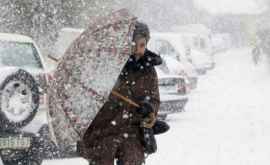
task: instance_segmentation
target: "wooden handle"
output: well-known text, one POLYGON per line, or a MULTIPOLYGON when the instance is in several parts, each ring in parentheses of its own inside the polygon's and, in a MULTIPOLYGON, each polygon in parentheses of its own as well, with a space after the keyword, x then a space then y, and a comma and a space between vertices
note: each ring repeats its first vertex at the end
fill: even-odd
MULTIPOLYGON (((152 128, 156 121, 156 117, 155 113, 151 112, 153 113, 150 113, 149 117, 144 120, 141 124, 142 127, 148 128, 152 128)), ((130 99, 128 98, 127 98, 119 93, 115 91, 112 91, 112 94, 117 97, 130 104, 137 108, 141 107, 136 103, 130 99)))
POLYGON ((112 94, 117 97, 130 104, 137 108, 141 107, 139 106, 141 105, 139 105, 130 99, 126 97, 115 91, 112 91, 112 94))

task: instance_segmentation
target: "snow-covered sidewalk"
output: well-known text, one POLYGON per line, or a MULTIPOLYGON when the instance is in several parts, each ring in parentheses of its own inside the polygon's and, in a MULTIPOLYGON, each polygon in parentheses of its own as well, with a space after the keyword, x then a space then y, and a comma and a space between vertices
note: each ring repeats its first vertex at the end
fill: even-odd
POLYGON ((171 129, 169 133, 158 137, 158 145, 159 151, 147 160, 147 165, 243 165, 269 165, 270 161, 270 119, 270 101, 267 100, 270 98, 270 68, 267 64, 263 63, 255 67, 251 60, 250 49, 245 48, 231 50, 225 53, 216 55, 216 68, 204 76, 200 78, 198 88, 191 96, 186 108, 186 112, 169 117, 169 122, 171 129))

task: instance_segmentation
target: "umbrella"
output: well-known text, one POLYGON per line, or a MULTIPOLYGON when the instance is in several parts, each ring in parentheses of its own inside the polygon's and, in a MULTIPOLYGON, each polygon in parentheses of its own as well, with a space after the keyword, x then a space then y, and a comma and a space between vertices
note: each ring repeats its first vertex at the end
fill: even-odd
POLYGON ((92 21, 88 28, 71 44, 58 65, 54 75, 54 80, 50 84, 50 91, 49 106, 52 125, 57 143, 62 149, 68 148, 71 146, 75 146, 76 142, 80 140, 99 111, 107 100, 110 93, 123 67, 131 54, 132 37, 135 26, 136 18, 130 14, 126 9, 122 9, 106 17, 95 19, 97 20, 92 21))

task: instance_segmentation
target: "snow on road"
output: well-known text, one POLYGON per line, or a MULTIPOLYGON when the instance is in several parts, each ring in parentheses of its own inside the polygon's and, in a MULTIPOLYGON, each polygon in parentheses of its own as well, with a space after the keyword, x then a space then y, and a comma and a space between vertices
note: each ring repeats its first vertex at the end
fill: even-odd
POLYGON ((244 48, 231 50, 225 53, 215 55, 217 65, 215 69, 211 71, 206 75, 200 78, 198 87, 191 96, 186 108, 186 112, 171 116, 169 122, 171 129, 169 133, 158 137, 158 145, 159 149, 158 153, 151 156, 147 161, 146 165, 163 165, 167 164, 174 165, 252 165, 261 164, 269 165, 270 161, 270 119, 270 101, 268 101, 270 94, 270 74, 268 64, 262 63, 258 66, 254 65, 251 60, 250 49, 244 48))
POLYGON ((88 165, 88 163, 85 159, 81 158, 71 158, 69 159, 49 160, 43 162, 42 165, 88 165))

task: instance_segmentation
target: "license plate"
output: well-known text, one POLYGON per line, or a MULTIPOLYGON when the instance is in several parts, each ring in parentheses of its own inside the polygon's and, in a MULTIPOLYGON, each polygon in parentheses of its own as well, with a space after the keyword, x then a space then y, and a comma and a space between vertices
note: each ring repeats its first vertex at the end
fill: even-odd
POLYGON ((0 138, 0 149, 26 149, 30 147, 31 143, 31 138, 29 137, 7 137, 3 138, 4 137, 0 138))
POLYGON ((179 112, 183 111, 184 105, 187 103, 184 101, 182 102, 169 102, 161 103, 160 107, 160 111, 163 112, 167 112, 172 113, 179 112))

